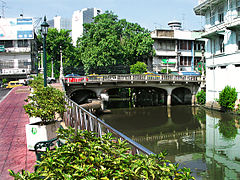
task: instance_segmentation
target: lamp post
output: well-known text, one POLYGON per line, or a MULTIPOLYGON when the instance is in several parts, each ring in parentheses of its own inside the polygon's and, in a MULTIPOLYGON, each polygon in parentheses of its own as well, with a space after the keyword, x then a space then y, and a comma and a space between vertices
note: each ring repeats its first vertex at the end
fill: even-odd
POLYGON ((167 76, 168 74, 168 63, 169 59, 167 59, 167 76))
POLYGON ((44 76, 44 87, 48 86, 47 85, 47 76, 46 61, 46 38, 48 30, 49 25, 46 21, 46 16, 44 16, 44 20, 42 24, 41 25, 41 31, 43 38, 43 60, 44 76))
POLYGON ((203 79, 205 73, 204 70, 204 56, 205 50, 203 44, 201 50, 202 54, 201 61, 201 65, 202 75, 201 73, 203 79))
POLYGON ((60 80, 62 80, 64 76, 63 75, 63 67, 62 54, 62 46, 60 46, 60 80))

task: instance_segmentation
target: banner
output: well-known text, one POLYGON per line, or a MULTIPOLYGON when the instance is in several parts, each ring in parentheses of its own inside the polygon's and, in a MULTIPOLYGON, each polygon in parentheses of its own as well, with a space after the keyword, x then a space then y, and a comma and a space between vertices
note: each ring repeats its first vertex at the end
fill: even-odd
POLYGON ((32 39, 34 38, 33 31, 33 19, 31 18, 0 18, 0 40, 9 40, 28 39, 32 39))

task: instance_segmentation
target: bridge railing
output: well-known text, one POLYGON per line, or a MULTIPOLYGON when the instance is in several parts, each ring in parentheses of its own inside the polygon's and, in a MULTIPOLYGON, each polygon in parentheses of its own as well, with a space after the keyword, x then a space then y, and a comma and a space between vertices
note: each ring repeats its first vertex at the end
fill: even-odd
POLYGON ((85 76, 84 78, 80 77, 78 82, 78 77, 73 78, 71 78, 76 80, 72 81, 70 78, 66 78, 65 81, 67 83, 72 83, 77 82, 77 83, 81 82, 85 82, 89 81, 94 82, 104 82, 125 81, 181 81, 192 82, 201 81, 201 76, 197 76, 181 75, 172 75, 162 74, 158 75, 140 74, 122 74, 114 75, 108 74, 110 75, 103 75, 85 76))
POLYGON ((65 113, 64 120, 66 126, 70 126, 76 129, 75 130, 75 131, 80 130, 86 130, 96 132, 98 137, 102 137, 103 134, 108 133, 112 133, 113 136, 119 139, 124 140, 130 144, 131 148, 131 153, 134 154, 139 154, 141 153, 149 155, 154 153, 149 150, 136 142, 129 138, 125 135, 113 128, 100 119, 95 116, 70 99, 66 96, 65 95, 65 99, 67 103, 70 108, 67 108, 67 112, 65 113))

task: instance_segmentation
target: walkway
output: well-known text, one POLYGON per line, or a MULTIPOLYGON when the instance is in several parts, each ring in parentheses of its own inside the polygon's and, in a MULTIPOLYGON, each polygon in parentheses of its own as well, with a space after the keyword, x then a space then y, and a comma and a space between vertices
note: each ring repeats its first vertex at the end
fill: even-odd
POLYGON ((31 172, 33 172, 36 159, 34 152, 27 149, 26 140, 25 126, 29 121, 28 115, 24 112, 23 106, 26 102, 23 101, 28 96, 29 92, 28 88, 23 86, 24 87, 17 87, 13 89, 10 93, 0 104, 0 178, 5 180, 9 179, 13 179, 9 174, 8 169, 12 169, 16 172, 20 171, 21 169, 25 169, 31 172))

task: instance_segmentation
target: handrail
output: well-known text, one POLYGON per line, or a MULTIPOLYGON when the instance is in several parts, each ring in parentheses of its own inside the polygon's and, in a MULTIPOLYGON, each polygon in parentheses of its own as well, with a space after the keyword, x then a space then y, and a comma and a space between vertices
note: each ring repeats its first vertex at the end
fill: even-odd
POLYGON ((128 82, 137 81, 174 81, 195 82, 201 82, 201 76, 185 75, 175 75, 161 74, 157 75, 141 74, 118 74, 114 75, 108 74, 110 75, 96 75, 92 76, 76 77, 69 77, 64 79, 64 82, 67 83, 81 83, 104 82, 113 82, 124 81, 128 82))
POLYGON ((131 153, 134 154, 139 154, 141 153, 149 155, 154 153, 149 150, 131 139, 122 133, 118 131, 103 121, 92 114, 70 99, 65 95, 65 100, 67 103, 71 108, 67 108, 67 112, 65 113, 64 120, 66 126, 70 126, 76 129, 75 130, 75 131, 80 130, 87 130, 91 131, 96 132, 98 137, 103 137, 101 136, 105 133, 111 133, 117 138, 124 140, 130 144, 131 146, 131 153))

